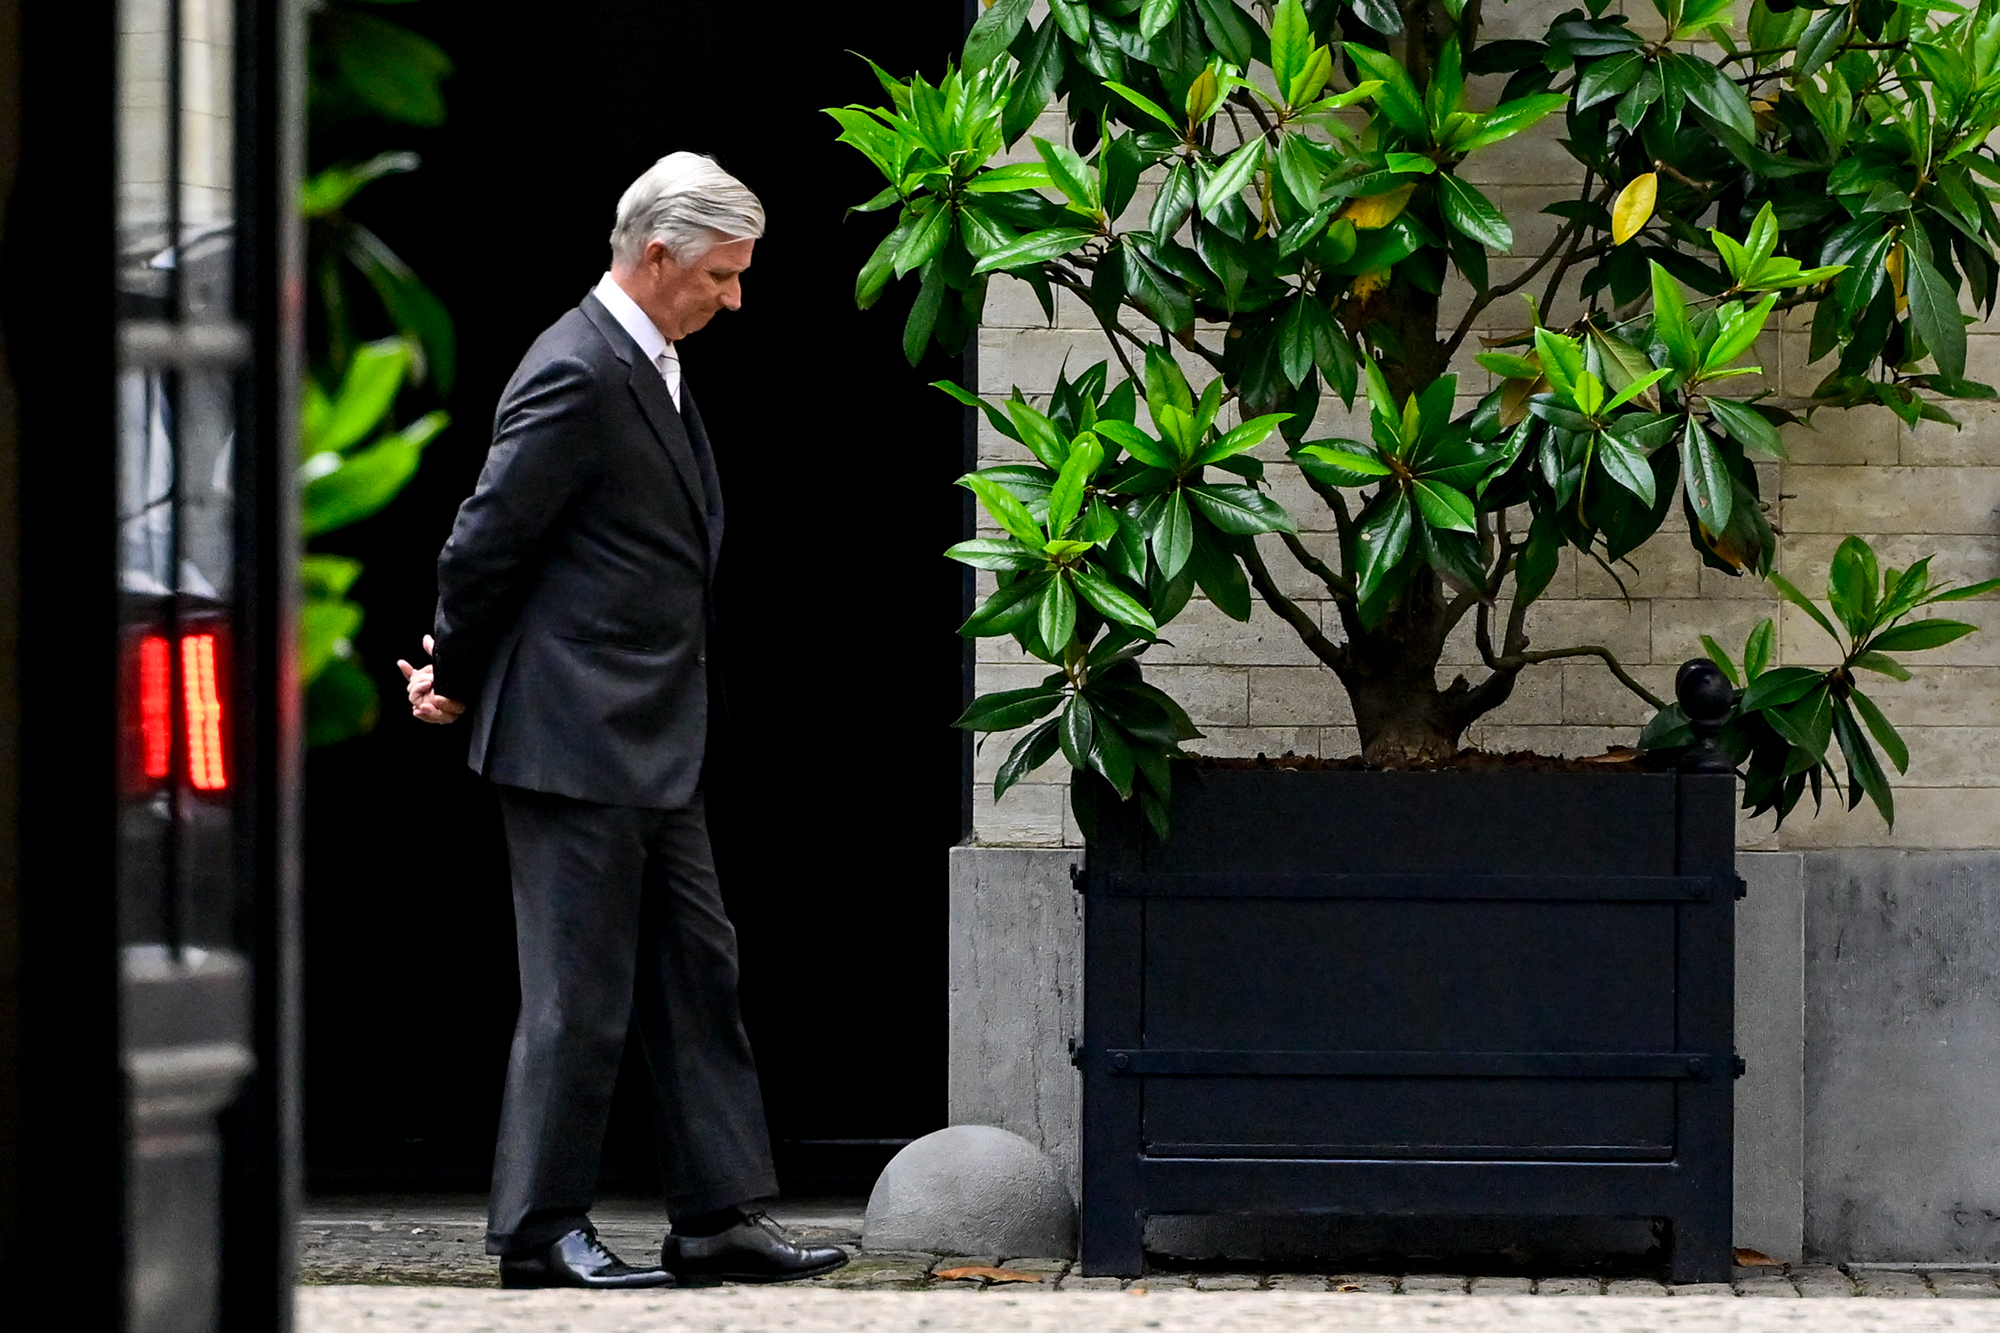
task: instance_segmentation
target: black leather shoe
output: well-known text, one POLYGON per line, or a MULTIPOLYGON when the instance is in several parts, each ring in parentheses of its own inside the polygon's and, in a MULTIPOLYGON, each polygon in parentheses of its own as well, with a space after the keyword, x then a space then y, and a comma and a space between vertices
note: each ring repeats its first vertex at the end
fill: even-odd
POLYGON ((742 1223, 709 1237, 668 1236, 663 1244, 662 1265, 683 1283, 727 1281, 753 1283, 777 1282, 808 1278, 834 1270, 848 1263, 846 1252, 835 1246, 803 1246, 791 1240, 779 1225, 762 1213, 751 1213, 742 1223))
POLYGON ((660 1268, 641 1269, 628 1266, 602 1244, 593 1232, 579 1228, 566 1234, 538 1254, 501 1259, 501 1286, 511 1289, 546 1288, 630 1289, 675 1286, 675 1275, 660 1268))

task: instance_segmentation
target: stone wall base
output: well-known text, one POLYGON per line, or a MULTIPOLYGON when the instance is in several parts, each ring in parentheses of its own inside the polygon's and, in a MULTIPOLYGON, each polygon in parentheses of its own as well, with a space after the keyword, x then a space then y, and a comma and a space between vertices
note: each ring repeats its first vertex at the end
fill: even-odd
MULTIPOLYGON (((1737 914, 1737 1047, 1749 1066, 1736 1091, 1735 1241, 1780 1261, 2000 1261, 2000 1006, 2000 852, 1851 850, 1741 853, 1737 864, 1750 889, 1737 914)), ((950 1118, 954 1124, 996 1124, 1045 1148, 1076 1192, 1079 1080, 1069 1055, 1081 1026, 1081 900, 1071 881, 1084 856, 1079 849, 960 846, 950 851, 950 1118)), ((1249 1258, 1328 1243, 1270 1225, 1161 1218, 1148 1241, 1165 1252, 1249 1258)), ((1347 1228, 1363 1250, 1392 1240, 1347 1228)))

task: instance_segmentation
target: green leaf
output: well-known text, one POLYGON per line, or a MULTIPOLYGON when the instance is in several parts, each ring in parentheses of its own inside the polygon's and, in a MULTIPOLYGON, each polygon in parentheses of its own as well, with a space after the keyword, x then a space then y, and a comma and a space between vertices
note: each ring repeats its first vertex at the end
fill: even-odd
POLYGON ((1045 570, 1026 574, 1009 584, 999 587, 959 628, 958 633, 964 637, 988 637, 1015 633, 1033 617, 1043 592, 1054 575, 1045 570))
POLYGON ((1272 13, 1270 32, 1270 64, 1278 91, 1282 95, 1304 71, 1311 58, 1313 43, 1310 25, 1300 0, 1280 0, 1272 13))
POLYGON ((1470 532, 1475 530, 1475 509, 1471 498, 1455 488, 1419 478, 1411 486, 1418 508, 1429 525, 1440 529, 1470 532))
POLYGON ((1723 68, 1692 56, 1675 55, 1665 58, 1675 63, 1686 84, 1687 95, 1698 109, 1745 140, 1754 143, 1757 137, 1754 119, 1747 97, 1723 68))
POLYGON ((1051 539, 1063 538, 1081 510, 1086 487, 1103 461, 1104 451, 1094 435, 1087 432, 1080 435, 1070 446, 1070 451, 1051 490, 1049 504, 1048 531, 1051 539))
POLYGON ((1160 33, 1178 14, 1181 0, 1144 0, 1139 17, 1139 31, 1142 38, 1149 42, 1155 39, 1160 33))
POLYGON ((1719 397, 1709 397, 1706 401, 1717 422, 1748 451, 1781 461, 1788 457, 1779 430, 1752 406, 1719 397))
POLYGON ((1864 792, 1873 802, 1890 827, 1894 824, 1893 794, 1877 759, 1853 718, 1845 700, 1835 703, 1833 715, 1833 730, 1847 763, 1850 783, 1849 810, 1857 807, 1864 792))
POLYGON ((1720 536, 1727 528, 1734 501, 1734 481, 1710 437, 1695 417, 1686 418, 1682 447, 1683 478, 1688 498, 1702 524, 1711 535, 1720 536))
POLYGON ((924 265, 937 255, 951 235, 954 218, 952 209, 941 203, 926 213, 909 233, 894 256, 893 271, 898 278, 924 265))
POLYGON ((953 724, 956 728, 979 731, 1001 731, 1012 730, 1046 716, 1062 703, 1065 693, 1059 688, 1035 687, 993 693, 978 697, 953 724))
MULTIPOLYGON (((1509 101, 1480 117, 1467 119, 1477 127, 1458 137, 1452 146, 1459 152, 1470 152, 1505 140, 1529 128, 1551 113, 1564 108, 1568 103, 1567 95, 1559 93, 1543 93, 1509 101)), ((1381 77, 1370 70, 1371 77, 1381 77)))
POLYGON ((1693 378, 1698 367, 1698 348, 1688 320, 1685 303, 1678 282, 1656 261, 1649 261, 1652 282, 1655 333, 1668 349, 1673 366, 1684 378, 1693 378))
POLYGON ((907 363, 914 367, 920 363, 927 348, 943 306, 948 286, 940 268, 934 265, 926 273, 905 324, 902 346, 907 363))
POLYGON ((1102 575, 1086 566, 1077 565, 1071 571, 1077 591, 1094 607, 1109 619, 1141 631, 1149 636, 1157 635, 1158 629, 1151 615, 1141 604, 1102 575))
POLYGON ((1061 719, 1060 733, 1063 752, 1073 767, 1080 770, 1087 769, 1095 732, 1095 719, 1093 707, 1080 693, 1070 696, 1069 703, 1061 719))
MULTIPOLYGON (((1052 99, 1064 72, 1062 31, 1059 22, 1044 21, 1018 71, 1002 117, 1001 134, 1004 143, 1013 144, 1031 127, 1052 99)), ((977 186, 977 180, 994 175, 989 171, 965 186, 969 190, 1005 188, 1005 183, 977 186)))
POLYGON ((1296 451, 1299 464, 1308 476, 1333 486, 1348 487, 1366 485, 1393 474, 1393 468, 1374 451, 1373 446, 1350 440, 1338 441, 1329 440, 1304 445, 1296 451))
POLYGON ((1189 414, 1193 412, 1196 400, 1187 380, 1168 348, 1154 343, 1146 348, 1143 377, 1147 402, 1157 420, 1161 406, 1171 406, 1189 414))
POLYGON ((1842 43, 1850 25, 1850 11, 1846 6, 1833 5, 1811 16, 1798 40, 1793 69, 1793 78, 1801 84, 1829 61, 1842 43))
POLYGON ((388 175, 414 171, 421 163, 415 152, 394 151, 381 153, 358 165, 329 167, 308 177, 302 185, 299 209, 301 218, 309 219, 326 216, 338 211, 367 185, 388 175))
POLYGON ((1611 431, 1604 431, 1597 434, 1595 456, 1609 477, 1650 509, 1657 499, 1657 484, 1653 469, 1644 452, 1624 437, 1611 431))
POLYGON ((1721 671, 1730 684, 1740 688, 1743 684, 1743 678, 1725 649, 1709 635, 1701 634, 1700 640, 1708 657, 1721 671))
POLYGON ((1573 104, 1578 111, 1628 92, 1637 80, 1645 59, 1639 52, 1623 52, 1594 61, 1579 77, 1573 104))
POLYGON ((1872 651, 1859 654, 1853 659, 1853 666, 1889 676, 1900 681, 1908 681, 1913 678, 1910 672, 1892 659, 1881 653, 1872 651))
POLYGON ((1260 136, 1240 146, 1202 182, 1197 197, 1198 206, 1203 216, 1213 216, 1248 185, 1263 162, 1265 142, 1260 136))
MULTIPOLYGON (((310 537, 341 528, 376 513, 397 496, 418 468, 424 447, 449 423, 449 415, 435 410, 399 431, 384 436, 372 445, 341 458, 336 467, 310 476, 301 489, 303 535, 310 537)), ((328 452, 314 458, 338 457, 328 452)))
POLYGON ((1058 721, 1052 720, 1034 728, 1019 739, 996 774, 994 782, 994 800, 999 800, 1007 790, 1047 762, 1059 748, 1058 721))
POLYGON ((1248 17, 1232 0, 1194 0, 1200 13, 1204 30, 1210 41, 1229 63, 1240 69, 1247 69, 1255 57, 1256 40, 1260 35, 1248 17))
POLYGON ((1908 773, 1909 755, 1907 745, 1876 704, 1857 689, 1850 689, 1849 700, 1871 733, 1900 773, 1908 773))
POLYGON ((441 127, 447 117, 441 83, 453 72, 453 62, 436 43, 400 25, 348 6, 328 9, 313 16, 312 48, 316 62, 324 57, 338 73, 338 89, 370 111, 392 121, 427 128, 441 127))
POLYGON ((1838 548, 1831 562, 1827 584, 1829 605, 1854 638, 1859 639, 1868 627, 1873 613, 1878 580, 1878 570, 1872 550, 1858 537, 1850 536, 1838 548))
POLYGON ((1075 597, 1067 570, 1061 571, 1051 578, 1038 603, 1036 614, 1036 628, 1043 645, 1053 654, 1062 654, 1069 644, 1074 633, 1076 614, 1075 597))
POLYGON ((1912 320, 1940 370, 1951 380, 1964 378, 1967 345, 1965 329, 1956 298, 1936 268, 1913 246, 1906 244, 1902 248, 1906 266, 1906 290, 1912 320))
POLYGON ((306 597, 299 606, 300 660, 298 669, 302 680, 308 685, 334 661, 352 654, 351 641, 363 622, 365 613, 360 605, 337 597, 306 597))
POLYGON ((1704 376, 1713 377, 1753 345, 1777 299, 1775 292, 1764 297, 1756 306, 1740 311, 1726 319, 1703 361, 1701 371, 1704 376))
POLYGON ((341 384, 315 429, 305 431, 301 449, 308 455, 330 450, 341 453, 372 435, 386 420, 416 353, 412 340, 404 337, 393 337, 363 344, 355 350, 341 384))
POLYGON ((1236 534, 1254 534, 1268 532, 1297 532, 1296 524, 1281 505, 1250 486, 1202 484, 1185 487, 1184 494, 1202 514, 1221 531, 1236 534))
POLYGON ((1892 627, 1874 636, 1868 643, 1868 649, 1879 652, 1901 652, 1926 650, 1941 647, 1977 631, 1977 626, 1945 619, 1926 619, 1892 627))
POLYGON ((1041 463, 1052 471, 1060 471, 1069 456, 1069 444, 1056 424, 1047 416, 1020 398, 1009 398, 1001 405, 1018 433, 1017 437, 1041 463))
POLYGON ((1559 567, 1560 555, 1565 543, 1553 513, 1545 509, 1537 513, 1531 524, 1526 544, 1517 557, 1515 568, 1516 599, 1520 602, 1532 602, 1546 590, 1559 567))
POLYGON ((1184 126, 1155 101, 1121 83, 1107 80, 1103 86, 1118 94, 1134 106, 1155 119, 1177 135, 1184 133, 1184 126))
POLYGON ((1163 496, 1157 508, 1155 520, 1150 533, 1155 557, 1163 578, 1173 580, 1186 565, 1192 542, 1192 518, 1181 490, 1177 489, 1163 496))
POLYGON ((968 34, 963 50, 962 67, 967 74, 983 69, 1005 54, 1028 18, 1031 0, 996 0, 977 19, 968 34))
POLYGON ((1739 704, 1740 713, 1745 714, 1783 706, 1794 702, 1820 686, 1825 678, 1825 673, 1806 668, 1786 667, 1767 670, 1749 684, 1739 704))
POLYGON ((945 556, 971 567, 988 570, 1022 570, 1040 568, 1046 564, 1045 557, 1013 540, 985 539, 974 539, 955 544, 946 550, 945 556))
POLYGON ((1457 230, 1491 248, 1502 252, 1511 250, 1514 241, 1511 228, 1501 211, 1477 189, 1454 175, 1441 175, 1439 179, 1439 202, 1446 221, 1457 230))
MULTIPOLYGON (((1428 142, 1428 127, 1421 99, 1408 73, 1399 61, 1384 52, 1350 42, 1343 44, 1348 56, 1367 78, 1380 81, 1382 85, 1374 94, 1373 99, 1384 117, 1397 129, 1417 142, 1428 142)), ((1561 105, 1568 99, 1559 97, 1555 105, 1561 105)), ((1498 111, 1486 117, 1489 123, 1498 111)))
POLYGON ((1774 571, 1767 576, 1769 582, 1785 599, 1806 612, 1837 643, 1842 642, 1832 623, 1813 602, 1781 575, 1774 571))
POLYGON ((1775 632, 1774 621, 1769 616, 1758 623, 1747 637, 1744 652, 1744 670, 1746 681, 1753 681, 1765 673, 1774 653, 1775 632))
POLYGON ((1031 233, 1010 244, 981 256, 973 268, 974 274, 1017 269, 1046 262, 1075 251, 1100 234, 1098 230, 1090 228, 1054 228, 1031 233))
POLYGON ((1045 543, 1045 536, 1025 506, 1012 494, 992 478, 973 472, 960 478, 958 483, 974 492, 991 515, 1010 534, 1034 550, 1041 550, 1045 543))
POLYGON ((1356 556, 1354 575, 1358 600, 1367 601, 1389 573, 1402 559, 1408 548, 1412 526, 1412 509, 1407 496, 1399 491, 1388 496, 1360 526, 1355 537, 1356 556))
POLYGON ((1258 416, 1245 421, 1221 436, 1198 452, 1193 461, 1196 466, 1213 464, 1251 449, 1262 443, 1279 424, 1291 419, 1292 413, 1278 413, 1258 416))
POLYGON ((1035 136, 1033 143, 1048 169, 1050 177, 1072 206, 1084 212, 1095 215, 1101 211, 1096 174, 1068 147, 1035 136))
POLYGON ((1153 438, 1129 423, 1113 420, 1100 420, 1094 429, 1100 436, 1111 441, 1148 466, 1176 472, 1180 465, 1173 453, 1153 438))

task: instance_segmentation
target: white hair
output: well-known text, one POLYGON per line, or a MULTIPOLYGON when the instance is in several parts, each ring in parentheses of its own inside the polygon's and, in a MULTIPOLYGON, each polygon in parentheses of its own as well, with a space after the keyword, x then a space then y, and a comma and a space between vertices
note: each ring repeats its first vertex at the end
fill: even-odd
POLYGON ((692 264, 721 242, 761 238, 765 225, 764 208, 754 193, 707 156, 689 152, 676 152, 663 157, 631 184, 620 198, 610 242, 615 262, 629 266, 638 263, 650 241, 661 241, 678 265, 692 264))

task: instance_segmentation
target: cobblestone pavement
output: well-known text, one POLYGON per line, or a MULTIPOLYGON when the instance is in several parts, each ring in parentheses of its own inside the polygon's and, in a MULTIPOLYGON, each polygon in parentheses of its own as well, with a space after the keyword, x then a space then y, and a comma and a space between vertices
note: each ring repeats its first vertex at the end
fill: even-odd
MULTIPOLYGON (((2000 1273, 1986 1269, 1805 1266, 1737 1269, 1731 1283, 1673 1287, 1651 1278, 1576 1275, 1478 1276, 1444 1273, 1182 1272, 1129 1280, 1080 1276, 1066 1260, 1006 1255, 946 1256, 860 1251, 860 1210, 855 1204, 792 1204, 773 1213, 803 1239, 842 1245, 854 1257, 848 1266, 817 1280, 785 1286, 603 1295, 499 1292, 495 1261, 484 1254, 479 1200, 349 1200, 310 1203, 301 1224, 301 1333, 354 1333, 402 1328, 450 1333, 575 1330, 591 1333, 830 1331, 1072 1330, 1289 1330, 1331 1320, 1345 1329, 1641 1330, 1687 1328, 1742 1330, 1990 1329, 2000 1333, 2000 1273), (968 1266, 999 1267, 1035 1280, 943 1279, 939 1271, 968 1266), (1616 1298, 1582 1302, 1548 1299, 1576 1296, 1616 1298)), ((654 1260, 665 1220, 651 1207, 610 1203, 594 1210, 600 1236, 635 1264, 654 1260)))
POLYGON ((938 1292, 837 1291, 774 1287, 617 1294, 443 1290, 436 1288, 337 1286, 301 1290, 299 1333, 741 1333, 1159 1333, 1290 1333, 1323 1328, 1351 1333, 1693 1333, 1913 1333, 1918 1330, 2000 1330, 2000 1303, 1796 1299, 1789 1301, 1641 1297, 1629 1300, 1548 1300, 1536 1296, 1348 1295, 1291 1291, 1149 1292, 1135 1300, 1132 1291, 951 1296, 938 1292))

